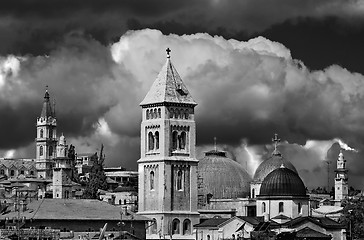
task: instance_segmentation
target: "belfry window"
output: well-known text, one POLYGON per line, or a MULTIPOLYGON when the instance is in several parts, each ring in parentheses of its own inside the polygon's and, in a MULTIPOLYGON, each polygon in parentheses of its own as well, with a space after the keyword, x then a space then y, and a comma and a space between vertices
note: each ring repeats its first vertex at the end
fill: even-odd
POLYGON ((170 110, 170 118, 173 118, 174 114, 174 109, 170 109, 169 112, 170 110))
POLYGON ((172 136, 172 150, 176 150, 177 149, 178 135, 177 131, 173 131, 172 136))
POLYGON ((44 152, 43 154, 43 146, 40 146, 39 149, 39 155, 42 156, 43 156, 44 152))
POLYGON ((53 138, 53 131, 51 127, 49 130, 49 138, 53 138))
POLYGON ((279 202, 279 212, 282 213, 284 212, 284 203, 283 202, 279 202))
POLYGON ((178 170, 177 175, 177 179, 176 184, 177 184, 176 188, 177 186, 177 190, 182 190, 183 186, 183 178, 182 174, 183 175, 181 170, 178 170))
POLYGON ((150 226, 151 228, 151 234, 156 234, 157 232, 157 220, 154 218, 153 218, 150 226))
POLYGON ((300 201, 298 204, 298 214, 301 214, 302 212, 302 205, 300 201))
POLYGON ((150 174, 150 190, 153 190, 154 188, 154 171, 151 171, 150 174))
POLYGON ((156 149, 159 149, 159 132, 157 131, 156 130, 155 135, 156 149))
POLYGON ((183 131, 179 137, 179 148, 181 149, 185 149, 186 141, 186 133, 184 132, 183 131))
POLYGON ((191 234, 191 221, 189 219, 185 219, 183 223, 183 234, 186 235, 191 234))
POLYGON ((42 128, 40 131, 40 138, 43 138, 44 134, 44 132, 42 128))
POLYGON ((266 211, 266 205, 264 201, 262 204, 262 213, 265 213, 266 211))
POLYGON ((154 118, 158 118, 157 109, 154 109, 154 118))
POLYGON ((149 110, 146 110, 146 118, 148 121, 149 117, 149 110))
POLYGON ((158 118, 161 118, 161 110, 162 109, 158 108, 158 118))
POLYGON ((49 155, 52 156, 53 154, 53 147, 51 146, 49 146, 49 155))
POLYGON ((148 148, 149 150, 153 150, 154 148, 154 137, 152 132, 149 132, 148 135, 148 148))
POLYGON ((255 189, 253 187, 252 192, 252 198, 255 198, 255 189))

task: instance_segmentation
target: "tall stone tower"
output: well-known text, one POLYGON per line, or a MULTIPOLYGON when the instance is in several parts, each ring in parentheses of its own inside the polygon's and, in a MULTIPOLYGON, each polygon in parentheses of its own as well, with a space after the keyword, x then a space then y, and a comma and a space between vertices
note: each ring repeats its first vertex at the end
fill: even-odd
POLYGON ((341 201, 342 200, 347 198, 348 196, 348 171, 346 168, 346 161, 342 152, 342 150, 340 150, 340 151, 337 162, 337 168, 335 171, 335 197, 334 199, 337 205, 340 205, 341 201))
POLYGON ((147 230, 147 239, 157 239, 174 236, 180 239, 194 239, 193 230, 193 225, 199 223, 199 214, 197 210, 197 169, 198 161, 195 155, 195 148, 196 134, 194 116, 194 109, 196 104, 170 60, 170 50, 167 48, 167 60, 154 83, 144 99, 141 103, 142 111, 141 136, 141 157, 138 162, 139 176, 139 214, 152 218, 154 222, 147 230))
POLYGON ((53 198, 70 198, 72 193, 72 186, 77 185, 72 180, 72 160, 67 155, 67 149, 66 140, 64 136, 62 135, 57 146, 57 151, 56 156, 53 161, 54 161, 53 172, 53 198))
POLYGON ((52 159, 55 154, 57 140, 56 137, 56 131, 57 123, 55 113, 55 109, 53 109, 50 102, 50 97, 48 91, 46 89, 41 115, 37 119, 37 126, 36 149, 36 166, 38 174, 38 177, 46 179, 52 179, 52 159))

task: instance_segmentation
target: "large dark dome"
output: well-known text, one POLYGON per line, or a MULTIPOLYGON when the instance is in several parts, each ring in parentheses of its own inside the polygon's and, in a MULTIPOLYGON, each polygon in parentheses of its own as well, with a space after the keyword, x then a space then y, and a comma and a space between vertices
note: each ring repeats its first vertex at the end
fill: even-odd
POLYGON ((293 164, 284 158, 283 157, 279 152, 274 152, 269 158, 262 162, 256 170, 255 173, 254 177, 254 181, 261 182, 262 182, 267 175, 274 170, 278 168, 279 168, 283 163, 286 168, 290 169, 296 173, 297 173, 297 171, 293 164))
POLYGON ((200 180, 199 188, 199 192, 205 195, 212 194, 214 199, 230 199, 244 197, 249 196, 251 178, 242 165, 233 160, 226 157, 226 153, 219 151, 213 150, 205 153, 205 157, 199 161, 198 168, 198 173, 200 180))
POLYGON ((291 170, 283 166, 269 173, 263 181, 260 190, 259 196, 295 196, 306 197, 306 189, 304 184, 298 174, 291 170))

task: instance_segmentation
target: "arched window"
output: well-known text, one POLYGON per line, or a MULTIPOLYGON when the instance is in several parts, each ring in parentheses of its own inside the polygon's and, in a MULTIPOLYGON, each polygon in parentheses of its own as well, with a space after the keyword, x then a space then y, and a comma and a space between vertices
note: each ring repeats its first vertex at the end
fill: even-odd
POLYGON ((155 135, 156 149, 159 149, 159 132, 157 131, 156 130, 155 135))
POLYGON ((265 213, 266 211, 266 205, 264 201, 262 204, 262 213, 265 213))
POLYGON ((210 240, 210 235, 207 235, 207 240, 210 240))
POLYGON ((280 213, 284 212, 284 206, 283 202, 279 202, 279 211, 280 213))
POLYGON ((127 200, 125 198, 124 200, 124 205, 128 204, 127 203, 127 200))
POLYGON ((149 117, 149 110, 146 110, 146 118, 148 121, 149 117))
POLYGON ((184 114, 185 119, 188 119, 189 118, 189 114, 187 109, 184 114))
POLYGON ((300 201, 298 204, 298 214, 301 214, 302 212, 302 205, 300 201))
POLYGON ((186 141, 186 132, 182 132, 179 138, 179 148, 181 149, 185 149, 186 141))
POLYGON ((10 172, 10 176, 14 176, 15 174, 15 170, 11 170, 10 172))
POLYGON ((34 171, 32 171, 34 170, 30 171, 30 175, 33 176, 34 175, 34 171))
POLYGON ((44 134, 44 132, 42 128, 40 131, 40 138, 43 138, 44 134))
POLYGON ((191 234, 191 221, 189 219, 185 219, 183 223, 183 234, 186 235, 191 234))
POLYGON ((179 111, 177 108, 175 111, 175 118, 178 119, 179 117, 180 112, 179 111))
POLYGON ((120 198, 119 200, 119 205, 123 204, 122 203, 122 200, 120 198))
POLYGON ((177 190, 182 190, 183 185, 182 178, 183 180, 182 171, 180 170, 178 170, 177 175, 177 181, 176 186, 177 184, 177 190))
POLYGON ((157 220, 154 218, 153 217, 151 224, 150 229, 151 227, 151 234, 156 234, 157 232, 157 220))
POLYGON ((149 150, 153 150, 154 148, 154 137, 152 132, 149 132, 148 135, 148 148, 149 150))
POLYGON ((154 171, 151 171, 150 174, 150 190, 153 190, 154 188, 154 171))
POLYGON ((177 141, 178 135, 177 131, 173 131, 172 136, 172 150, 176 150, 177 148, 177 143, 178 139, 177 141))
POLYGON ((174 219, 172 222, 172 234, 179 234, 180 232, 180 223, 179 219, 174 219))
POLYGON ((49 130, 49 138, 53 138, 53 129, 51 127, 49 130))
POLYGON ((49 155, 52 156, 53 154, 53 147, 51 146, 49 146, 49 155))
POLYGON ((157 110, 158 109, 154 109, 154 118, 157 118, 158 117, 157 110))
POLYGON ((5 175, 5 170, 3 169, 1 169, 0 172, 1 175, 5 175))
POLYGON ((170 118, 173 118, 174 116, 174 109, 170 109, 170 118))
POLYGON ((161 110, 162 109, 158 108, 158 118, 161 118, 161 110))
POLYGON ((255 198, 255 189, 253 187, 252 192, 252 198, 255 198))
POLYGON ((40 146, 39 151, 39 155, 42 156, 43 156, 43 146, 40 146))

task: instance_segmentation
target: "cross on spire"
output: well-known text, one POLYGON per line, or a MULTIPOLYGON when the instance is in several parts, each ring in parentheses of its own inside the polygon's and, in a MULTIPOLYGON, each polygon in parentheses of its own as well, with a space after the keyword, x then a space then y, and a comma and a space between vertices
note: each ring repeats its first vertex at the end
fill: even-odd
POLYGON ((279 153, 277 149, 278 145, 281 140, 281 139, 278 138, 278 134, 276 132, 274 135, 274 138, 272 138, 272 142, 274 143, 274 149, 273 154, 277 154, 279 153))
POLYGON ((170 48, 167 48, 166 50, 167 54, 167 58, 170 58, 170 52, 171 52, 170 48))

